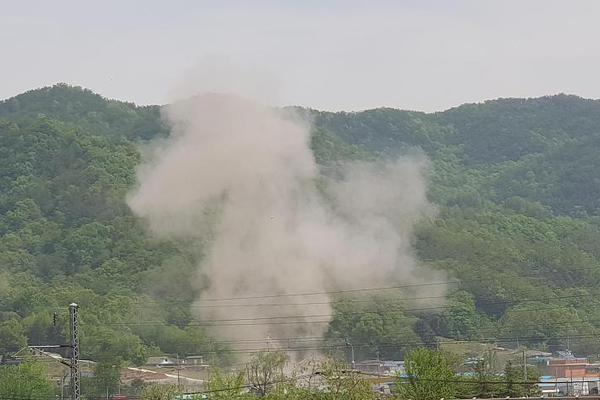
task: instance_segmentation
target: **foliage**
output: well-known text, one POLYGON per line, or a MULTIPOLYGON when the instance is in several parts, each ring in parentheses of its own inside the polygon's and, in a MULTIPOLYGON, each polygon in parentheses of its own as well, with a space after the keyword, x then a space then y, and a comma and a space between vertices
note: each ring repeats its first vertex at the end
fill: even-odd
MULTIPOLYGON (((600 342, 594 337, 600 325, 597 291, 600 285, 600 184, 596 151, 600 138, 600 102, 562 95, 530 99, 505 99, 463 106, 433 114, 384 109, 352 113, 336 113, 301 110, 315 122, 310 145, 323 174, 348 159, 377 159, 422 150, 431 160, 429 197, 438 207, 438 215, 417 225, 413 242, 420 265, 443 271, 450 280, 460 280, 460 287, 449 286, 447 305, 417 307, 402 299, 424 295, 403 290, 372 298, 336 297, 327 339, 345 355, 344 342, 353 344, 357 358, 402 358, 407 351, 422 344, 434 345, 444 338, 471 340, 498 338, 498 343, 515 347, 515 337, 528 337, 527 345, 547 349, 565 348, 565 337, 574 337, 569 346, 578 353, 600 352, 600 342)), ((190 306, 198 294, 189 280, 204 252, 181 242, 151 239, 140 221, 131 214, 124 198, 134 184, 140 143, 169 134, 158 107, 142 107, 103 98, 87 90, 62 84, 28 92, 0 103, 0 353, 12 353, 27 344, 64 344, 68 331, 67 305, 74 301, 81 305, 82 357, 100 361, 106 354, 119 355, 124 363, 142 364, 149 354, 218 354, 212 362, 229 362, 231 354, 202 328, 194 325, 190 306)))
POLYGON ((225 373, 218 369, 213 369, 205 387, 205 391, 210 393, 210 398, 217 400, 226 400, 242 396, 246 388, 246 373, 243 371, 239 373, 225 373))
POLYGON ((339 399, 350 400, 364 400, 375 399, 376 395, 372 389, 371 383, 364 379, 362 375, 354 371, 349 371, 346 364, 333 359, 328 359, 321 363, 320 368, 320 374, 324 379, 326 388, 318 399, 327 400, 335 400, 339 399))
POLYGON ((505 384, 504 394, 507 396, 511 393, 517 393, 518 396, 525 397, 536 396, 540 394, 540 390, 536 382, 540 381, 540 374, 537 368, 532 365, 527 365, 526 372, 524 371, 523 364, 517 365, 512 365, 509 361, 505 368, 505 374, 504 378, 505 384))
POLYGON ((403 399, 420 400, 434 400, 455 398, 456 389, 455 375, 444 356, 443 353, 423 348, 419 348, 408 353, 405 359, 406 377, 399 377, 399 382, 397 386, 399 397, 403 399))
POLYGON ((0 323, 0 354, 7 354, 16 352, 26 346, 27 342, 27 338, 25 336, 24 328, 18 320, 14 319, 10 319, 10 320, 0 323))
POLYGON ((181 392, 174 386, 166 385, 154 384, 144 388, 140 396, 141 400, 174 400, 172 399, 181 392))
POLYGON ((354 347, 356 359, 362 359, 377 355, 383 358, 394 359, 402 359, 403 353, 408 349, 421 343, 421 339, 415 331, 415 326, 418 319, 405 311, 406 304, 392 296, 376 296, 367 298, 341 298, 334 303, 335 316, 329 327, 328 335, 334 343, 340 344, 341 337, 347 345, 347 355, 351 351, 350 346, 354 347))
POLYGON ((283 370, 287 360, 287 356, 282 352, 274 351, 272 352, 261 352, 255 355, 246 366, 247 379, 252 391, 256 392, 259 396, 264 397, 270 391, 280 382, 284 380, 284 375, 283 370))
POLYGON ((107 393, 112 394, 117 393, 120 384, 121 362, 117 357, 103 357, 105 358, 95 364, 94 369, 94 377, 89 379, 88 384, 83 386, 85 395, 92 398, 99 398, 105 396, 107 393))
POLYGON ((46 370, 40 365, 32 362, 28 362, 23 364, 15 366, 0 366, 0 398, 7 399, 51 398, 54 394, 54 387, 47 377, 46 370))

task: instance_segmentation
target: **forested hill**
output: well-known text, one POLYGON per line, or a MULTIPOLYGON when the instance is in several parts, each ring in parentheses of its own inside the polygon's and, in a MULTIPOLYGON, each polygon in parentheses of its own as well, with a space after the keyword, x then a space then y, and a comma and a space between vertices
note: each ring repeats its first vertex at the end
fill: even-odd
MULTIPOLYGON (((312 145, 317 161, 323 165, 345 159, 386 157, 398 153, 423 151, 432 159, 430 197, 439 207, 438 217, 417 226, 415 245, 420 262, 445 271, 463 283, 452 290, 448 305, 434 312, 419 312, 392 298, 399 307, 345 307, 340 301, 329 335, 348 338, 355 343, 373 343, 357 350, 359 356, 398 357, 407 346, 448 338, 474 340, 519 337, 532 347, 564 347, 568 336, 573 349, 580 353, 600 352, 596 332, 600 325, 599 297, 600 291, 600 159, 595 155, 600 146, 600 102, 563 95, 533 99, 504 99, 469 105, 434 114, 383 109, 352 113, 312 112, 315 122, 312 145)), ((82 327, 85 357, 113 363, 120 361, 140 363, 150 354, 166 353, 225 355, 226 346, 209 337, 193 320, 189 306, 195 295, 189 279, 202 252, 181 243, 151 240, 125 204, 124 197, 135 181, 135 167, 140 160, 137 143, 168 134, 168 129, 161 121, 159 107, 137 107, 133 104, 104 99, 90 91, 63 85, 26 92, 0 103, 0 354, 14 352, 25 344, 64 343, 67 324, 64 306, 75 300, 82 305, 82 327), (59 319, 55 326, 52 322, 54 311, 59 319)))
POLYGON ((379 109, 356 113, 317 113, 317 123, 346 141, 377 152, 392 152, 411 146, 424 149, 432 159, 452 162, 473 173, 482 173, 486 175, 477 188, 486 197, 500 202, 518 196, 547 205, 557 214, 570 215, 597 215, 600 211, 598 204, 600 197, 600 177, 595 173, 600 161, 594 154, 600 142, 600 101, 583 99, 575 96, 558 95, 533 99, 504 99, 466 105, 435 114, 428 114, 388 109, 379 109))

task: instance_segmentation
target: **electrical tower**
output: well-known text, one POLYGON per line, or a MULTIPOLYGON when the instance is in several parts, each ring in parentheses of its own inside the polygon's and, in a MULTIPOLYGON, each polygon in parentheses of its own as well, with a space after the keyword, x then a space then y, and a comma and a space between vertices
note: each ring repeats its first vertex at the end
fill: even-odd
POLYGON ((80 400, 81 395, 80 384, 79 355, 78 317, 78 310, 79 306, 75 303, 69 304, 70 316, 71 351, 70 358, 71 384, 72 394, 72 400, 80 400))

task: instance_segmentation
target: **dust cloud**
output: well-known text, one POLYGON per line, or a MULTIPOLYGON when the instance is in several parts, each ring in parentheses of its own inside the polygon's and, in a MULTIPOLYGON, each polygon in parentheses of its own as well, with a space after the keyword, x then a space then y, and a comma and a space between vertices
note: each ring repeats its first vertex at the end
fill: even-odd
POLYGON ((156 144, 138 171, 138 186, 127 201, 136 214, 146 219, 153 233, 160 236, 208 242, 208 248, 195 277, 200 294, 195 305, 199 316, 221 340, 257 342, 262 347, 286 346, 278 339, 324 335, 332 314, 330 295, 323 292, 425 282, 429 279, 442 280, 417 267, 409 245, 414 222, 432 212, 426 197, 426 160, 420 156, 404 157, 386 162, 350 162, 340 165, 328 177, 321 174, 309 146, 311 127, 309 122, 290 112, 274 109, 234 95, 205 94, 166 106, 166 115, 173 130, 169 139, 156 144))

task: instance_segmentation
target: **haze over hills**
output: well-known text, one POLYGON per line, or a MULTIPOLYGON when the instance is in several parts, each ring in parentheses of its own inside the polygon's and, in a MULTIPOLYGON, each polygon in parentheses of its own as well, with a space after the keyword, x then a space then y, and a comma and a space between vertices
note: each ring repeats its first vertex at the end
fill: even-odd
MULTIPOLYGON (((428 296, 426 286, 415 293, 399 290, 377 295, 362 294, 357 304, 351 295, 337 294, 333 318, 326 335, 332 343, 343 337, 357 344, 357 357, 399 357, 407 348, 448 338, 463 340, 496 340, 511 347, 517 337, 536 348, 565 348, 567 336, 576 353, 598 353, 600 345, 594 334, 600 326, 597 297, 600 291, 600 160, 596 154, 600 144, 600 101, 562 95, 530 99, 504 99, 460 106, 434 115, 385 108, 353 113, 335 113, 304 110, 314 121, 310 146, 322 171, 348 160, 385 159, 400 154, 425 153, 430 160, 428 197, 437 207, 437 214, 417 224, 413 245, 419 264, 443 271, 460 285, 449 285, 447 304, 416 306, 405 298, 428 296)), ((140 162, 140 145, 170 134, 157 106, 137 107, 132 104, 102 98, 91 91, 63 84, 24 93, 0 103, 0 353, 12 353, 26 344, 63 343, 68 328, 64 305, 76 300, 82 307, 83 352, 87 358, 142 363, 150 353, 207 354, 224 363, 236 355, 231 345, 214 338, 193 318, 192 303, 198 294, 191 282, 198 260, 204 256, 202 245, 171 239, 154 239, 147 234, 143 222, 132 214, 124 199, 136 182, 135 171, 140 162), (58 312, 58 324, 52 325, 52 313, 58 312)))

